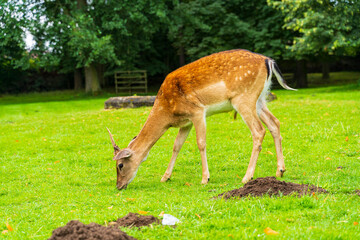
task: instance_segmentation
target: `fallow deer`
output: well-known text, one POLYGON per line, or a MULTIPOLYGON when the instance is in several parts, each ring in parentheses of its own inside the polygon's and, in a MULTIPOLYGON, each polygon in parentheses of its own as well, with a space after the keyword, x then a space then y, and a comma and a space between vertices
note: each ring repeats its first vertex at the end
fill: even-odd
POLYGON ((176 158, 192 127, 195 126, 197 144, 200 152, 202 164, 202 184, 208 183, 210 177, 208 167, 206 153, 206 117, 217 113, 230 111, 234 109, 240 114, 251 131, 253 142, 253 147, 249 165, 242 182, 245 183, 252 179, 264 136, 266 131, 261 122, 267 126, 274 139, 277 157, 277 169, 276 176, 281 177, 285 171, 285 167, 281 144, 281 138, 279 128, 279 120, 267 109, 265 98, 271 84, 271 78, 273 72, 282 87, 289 90, 296 90, 287 86, 275 61, 268 57, 245 50, 230 50, 209 55, 182 67, 168 74, 159 90, 153 107, 140 133, 129 143, 128 147, 121 150, 115 143, 111 133, 109 132, 114 151, 114 160, 116 160, 117 178, 117 189, 124 189, 134 179, 141 163, 145 161, 151 148, 166 131, 169 127, 176 127, 180 128, 174 144, 172 157, 165 173, 160 182, 169 180, 173 170, 176 158))

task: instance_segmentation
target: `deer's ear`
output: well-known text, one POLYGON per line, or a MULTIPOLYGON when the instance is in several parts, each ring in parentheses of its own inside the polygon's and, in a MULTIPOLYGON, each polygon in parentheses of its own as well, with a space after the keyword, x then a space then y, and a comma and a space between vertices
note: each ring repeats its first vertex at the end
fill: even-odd
POLYGON ((114 146, 114 155, 117 155, 121 150, 118 146, 114 146))
POLYGON ((121 150, 116 156, 114 160, 117 160, 132 157, 130 156, 134 153, 133 152, 131 149, 127 148, 124 148, 126 149, 121 150))

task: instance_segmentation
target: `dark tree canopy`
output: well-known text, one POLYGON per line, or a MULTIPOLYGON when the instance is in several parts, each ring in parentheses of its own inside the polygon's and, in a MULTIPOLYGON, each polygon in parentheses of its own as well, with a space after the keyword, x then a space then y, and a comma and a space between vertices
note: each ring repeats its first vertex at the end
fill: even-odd
MULTIPOLYGON (((267 0, 250 1, 240 0, 229 1, 211 0, 167 0, 163 1, 149 0, 75 0, 29 0, 17 1, 11 0, 0 2, 0 57, 1 69, 21 69, 25 70, 34 69, 50 72, 73 74, 75 88, 82 88, 82 78, 85 77, 85 90, 89 92, 98 92, 104 83, 104 75, 109 75, 117 69, 127 70, 146 69, 150 76, 164 75, 178 67, 206 55, 224 50, 239 48, 248 49, 278 59, 296 61, 300 70, 306 66, 306 60, 323 62, 325 71, 329 59, 342 56, 357 56, 360 48, 360 1, 352 0, 299 1, 287 0, 283 1, 267 0), (35 44, 31 50, 27 49, 24 41, 26 30, 34 36, 35 44)), ((11 80, 3 80, 2 84, 10 84, 11 80)))
POLYGON ((299 1, 278 1, 268 0, 269 4, 280 10, 285 15, 284 24, 284 28, 295 32, 296 34, 293 39, 292 43, 289 47, 295 58, 303 58, 304 56, 321 57, 325 55, 352 56, 356 55, 359 51, 360 47, 360 1, 356 0, 331 0, 315 1, 311 0, 299 1))

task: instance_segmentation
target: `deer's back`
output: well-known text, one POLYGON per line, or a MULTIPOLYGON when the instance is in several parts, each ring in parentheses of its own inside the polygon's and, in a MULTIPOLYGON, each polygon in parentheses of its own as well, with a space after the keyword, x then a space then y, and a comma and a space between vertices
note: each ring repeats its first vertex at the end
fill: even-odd
POLYGON ((184 66, 174 71, 167 76, 160 89, 157 96, 157 102, 160 103, 162 108, 176 115, 190 114, 193 109, 205 107, 210 105, 219 104, 233 97, 241 92, 245 93, 250 90, 260 71, 266 74, 265 56, 245 50, 231 50, 213 54, 202 58, 184 66))

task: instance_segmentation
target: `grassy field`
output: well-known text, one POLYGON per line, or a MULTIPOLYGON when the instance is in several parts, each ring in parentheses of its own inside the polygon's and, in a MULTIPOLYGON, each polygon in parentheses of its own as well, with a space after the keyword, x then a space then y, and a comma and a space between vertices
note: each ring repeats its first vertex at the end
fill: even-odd
MULTIPOLYGON (((179 156, 170 182, 160 183, 161 178, 167 167, 177 129, 170 129, 156 144, 151 151, 147 161, 142 164, 135 179, 126 190, 118 191, 115 186, 116 182, 115 163, 111 160, 113 151, 105 126, 110 128, 119 146, 126 147, 129 141, 139 132, 147 117, 151 108, 120 110, 103 110, 104 102, 110 95, 101 95, 93 98, 71 92, 61 92, 0 97, 0 231, 6 230, 8 223, 14 230, 0 235, 1 239, 45 239, 50 237, 53 229, 63 226, 70 220, 77 219, 87 224, 91 222, 105 224, 132 212, 145 211, 149 214, 157 216, 163 211, 180 219, 181 223, 175 228, 158 225, 136 229, 123 229, 130 235, 140 239, 251 239, 255 238, 300 239, 360 239, 360 198, 354 191, 360 188, 360 86, 354 85, 326 87, 296 91, 274 90, 279 99, 268 104, 269 108, 281 122, 285 162, 287 170, 282 180, 317 185, 329 190, 329 194, 298 198, 293 196, 250 198, 234 200, 211 199, 217 194, 243 186, 241 179, 245 173, 251 153, 252 143, 250 132, 241 119, 233 120, 233 113, 215 115, 207 119, 207 150, 211 181, 206 187, 201 185, 201 163, 193 129, 179 156), (278 232, 278 236, 267 236, 263 230, 268 227, 278 232)), ((275 150, 271 136, 267 131, 254 177, 275 176, 276 164, 275 150)))

